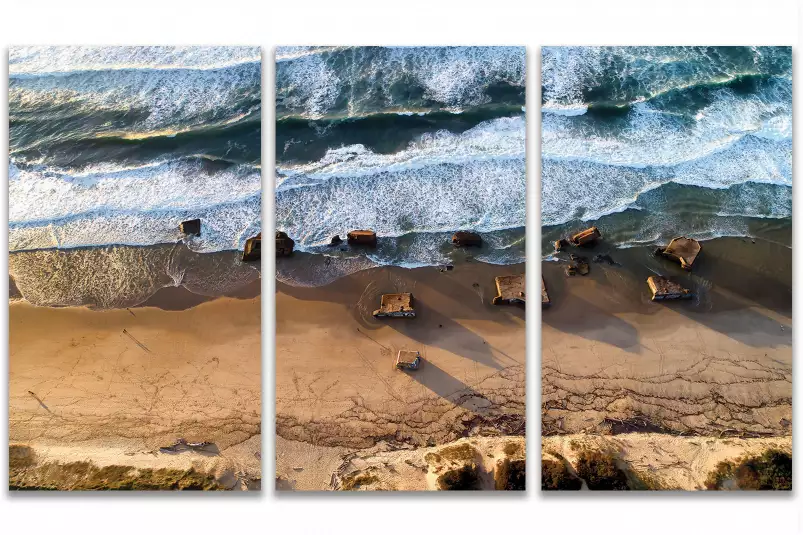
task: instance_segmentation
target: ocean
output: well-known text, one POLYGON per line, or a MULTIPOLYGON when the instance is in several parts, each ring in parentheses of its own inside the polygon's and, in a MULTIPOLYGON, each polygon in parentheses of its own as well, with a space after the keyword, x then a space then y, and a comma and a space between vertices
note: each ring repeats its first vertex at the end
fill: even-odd
POLYGON ((276 226, 295 240, 297 251, 325 258, 325 269, 301 275, 296 268, 285 270, 279 262, 277 277, 293 285, 314 286, 331 282, 333 272, 337 277, 379 265, 414 267, 450 264, 463 260, 467 253, 451 246, 451 236, 457 229, 481 232, 486 245, 469 253, 472 260, 497 264, 512 264, 525 261, 525 48, 519 47, 279 47, 276 51, 276 226), (327 246, 332 237, 358 228, 375 230, 379 246, 371 251, 327 246))
POLYGON ((598 225, 606 241, 618 247, 665 244, 673 237, 683 235, 703 240, 729 236, 760 238, 791 248, 792 186, 792 56, 790 47, 546 47, 542 49, 542 256, 549 258, 554 241, 578 229, 598 225))
MULTIPOLYGON (((182 285, 189 265, 216 263, 196 256, 214 253, 232 263, 247 239, 261 231, 261 177, 260 160, 261 112, 261 53, 259 47, 11 47, 9 54, 9 109, 10 133, 9 192, 9 246, 12 278, 28 281, 28 286, 18 288, 25 297, 38 295, 37 304, 77 304, 132 303, 133 287, 146 286, 169 275, 163 285, 182 285), (54 301, 46 296, 42 284, 53 284, 53 277, 42 277, 42 262, 69 276, 61 284, 75 286, 72 297, 54 301), (154 265, 155 253, 143 250, 121 251, 125 247, 164 247, 166 243, 181 246, 154 265), (179 230, 179 222, 196 218, 203 220, 201 237, 184 237, 179 230), (96 290, 111 293, 100 299, 85 299, 96 290)), ((210 280, 208 286, 213 289, 221 282, 210 280)))

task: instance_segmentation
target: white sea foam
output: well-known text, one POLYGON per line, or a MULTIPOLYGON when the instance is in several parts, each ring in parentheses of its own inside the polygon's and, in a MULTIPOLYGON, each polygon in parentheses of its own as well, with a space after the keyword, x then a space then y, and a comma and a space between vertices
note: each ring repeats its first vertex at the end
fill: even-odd
MULTIPOLYGON (((103 65, 66 76, 11 77, 9 89, 9 109, 12 116, 19 110, 41 110, 43 114, 53 110, 69 109, 73 114, 93 115, 102 112, 117 112, 117 121, 123 121, 126 131, 143 132, 226 120, 247 113, 258 105, 260 86, 260 63, 237 64, 223 68, 163 70, 155 69, 102 69, 103 65)), ((87 122, 87 130, 104 133, 110 127, 87 122)), ((34 63, 28 68, 45 68, 34 63)), ((75 66, 66 65, 65 70, 75 66)))
POLYGON ((200 159, 182 159, 129 168, 115 168, 107 163, 72 174, 46 168, 19 169, 12 163, 9 170, 9 250, 113 244, 144 245, 175 241, 181 238, 177 224, 183 220, 198 217, 203 219, 202 237, 193 239, 190 247, 200 251, 210 251, 240 248, 246 238, 259 231, 261 179, 259 169, 251 166, 238 165, 223 169, 208 170, 200 159))
POLYGON ((700 84, 726 83, 746 75, 769 73, 785 76, 791 80, 791 57, 779 59, 783 54, 768 54, 760 47, 723 54, 715 47, 615 47, 571 46, 571 47, 542 47, 542 100, 546 108, 559 110, 567 106, 587 105, 586 96, 588 91, 602 92, 602 99, 609 102, 630 103, 664 94, 671 90, 687 88, 700 84))
POLYGON ((523 87, 525 80, 525 49, 521 47, 361 47, 346 49, 306 50, 295 48, 290 50, 280 49, 277 53, 277 104, 309 118, 319 118, 345 99, 348 114, 361 114, 362 101, 382 97, 381 108, 403 108, 407 102, 395 102, 392 88, 399 84, 409 85, 414 82, 425 90, 425 98, 439 103, 445 108, 458 113, 468 106, 476 106, 489 101, 484 89, 490 84, 502 82, 523 87))
POLYGON ((526 129, 523 116, 486 121, 460 134, 455 134, 445 130, 424 134, 405 149, 392 154, 378 154, 360 144, 329 149, 323 158, 315 162, 277 167, 277 189, 281 191, 293 187, 316 185, 322 181, 334 178, 357 177, 411 171, 446 164, 468 164, 485 160, 520 160, 524 158, 526 129))
POLYGON ((407 149, 393 154, 377 154, 361 146, 331 149, 320 161, 278 170, 280 177, 277 186, 277 227, 288 232, 302 249, 326 243, 332 236, 356 228, 371 228, 381 236, 398 236, 409 233, 433 233, 467 228, 485 232, 524 226, 525 220, 525 129, 523 117, 498 119, 481 124, 461 134, 442 132, 426 135, 412 143, 407 149))
POLYGON ((14 77, 29 75, 41 76, 86 71, 101 71, 132 69, 159 70, 164 69, 217 69, 244 63, 258 63, 261 59, 260 47, 226 46, 15 46, 9 48, 9 76, 14 77))

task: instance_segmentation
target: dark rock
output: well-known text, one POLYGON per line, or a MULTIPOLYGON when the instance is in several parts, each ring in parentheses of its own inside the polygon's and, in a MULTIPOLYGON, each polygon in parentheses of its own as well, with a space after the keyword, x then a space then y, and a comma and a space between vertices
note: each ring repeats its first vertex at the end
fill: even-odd
POLYGON ((340 235, 335 235, 331 240, 329 244, 330 247, 334 247, 339 245, 343 243, 343 240, 338 236, 340 235))
POLYGON ((285 232, 277 231, 275 236, 276 242, 276 257, 288 256, 292 254, 294 246, 294 242, 285 232))
POLYGON ((244 248, 242 260, 247 262, 250 261, 257 261, 261 259, 261 232, 254 237, 247 239, 244 248))
POLYGON ((452 240, 453 245, 460 247, 466 247, 473 246, 478 247, 482 245, 482 239, 480 235, 476 233, 472 232, 464 231, 458 231, 453 235, 452 240))
POLYGON ((352 230, 347 235, 347 240, 349 245, 354 245, 371 247, 375 248, 377 244, 376 232, 369 230, 352 230))
POLYGON ((613 266, 618 266, 619 264, 608 254, 598 254, 593 258, 593 262, 598 263, 607 263, 613 266))
POLYGON ((185 221, 180 224, 180 230, 183 234, 188 235, 201 236, 201 219, 194 219, 192 220, 185 221))
POLYGON ((561 239, 554 242, 555 253, 556 252, 561 252, 565 247, 569 246, 569 242, 565 239, 561 239))
POLYGON ((583 276, 587 275, 590 271, 590 266, 586 257, 576 255, 573 254, 569 257, 572 261, 565 269, 567 276, 574 276, 579 274, 583 276))

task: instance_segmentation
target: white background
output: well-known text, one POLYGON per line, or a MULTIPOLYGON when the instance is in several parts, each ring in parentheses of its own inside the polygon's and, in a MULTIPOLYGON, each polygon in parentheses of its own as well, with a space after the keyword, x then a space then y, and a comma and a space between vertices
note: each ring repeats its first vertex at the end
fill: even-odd
MULTIPOLYGON (((540 248, 539 208, 540 50, 541 45, 666 45, 670 44, 751 45, 799 45, 800 6, 793 0, 569 0, 548 2, 501 0, 472 1, 404 0, 385 1, 335 0, 297 0, 274 4, 267 1, 74 0, 70 1, 6 0, 0 8, 0 37, 3 46, 31 44, 226 44, 259 45, 263 48, 263 167, 264 171, 263 230, 271 235, 273 203, 273 47, 282 45, 440 45, 445 44, 526 45, 528 49, 528 257, 538 260, 540 248)), ((775 494, 669 493, 546 495, 539 493, 540 311, 533 307, 528 311, 528 448, 531 460, 527 493, 465 494, 349 494, 277 495, 272 491, 274 399, 274 325, 272 259, 265 258, 263 268, 263 470, 265 491, 249 494, 128 494, 14 495, 0 489, 0 534, 78 533, 197 534, 271 532, 293 534, 377 533, 384 534, 510 533, 550 531, 556 533, 751 533, 782 534, 803 532, 801 463, 797 462, 794 493, 775 494)), ((0 487, 5 487, 8 449, 0 448, 0 487)), ((0 377, 1 414, 7 415, 7 379, 0 377)), ((528 282, 536 285, 541 264, 533 259, 528 269, 528 282)), ((795 115, 799 117, 801 83, 795 83, 795 115)), ((1 306, 3 336, 7 337, 7 307, 1 306)), ((799 364, 795 366, 794 388, 799 394, 801 381, 799 364)), ((795 235, 799 238, 803 216, 795 215, 795 235)), ((801 453, 801 434, 795 431, 795 452, 801 453)), ((803 136, 795 134, 796 154, 800 154, 803 136)), ((799 305, 802 285, 795 285, 794 302, 799 305)), ((0 221, 7 221, 7 202, 2 203, 0 221)), ((7 147, 7 121, 2 129, 2 147, 7 147)), ((7 340, 0 341, 7 371, 7 340)), ((799 73, 799 49, 794 48, 795 72, 799 73)), ((0 249, 7 250, 7 232, 2 232, 0 249)), ((2 99, 3 119, 7 120, 7 94, 2 99)), ((802 266, 800 254, 794 253, 796 268, 802 266)), ((7 419, 3 416, 3 435, 7 437, 7 419)), ((7 285, 0 284, 6 299, 7 285)))

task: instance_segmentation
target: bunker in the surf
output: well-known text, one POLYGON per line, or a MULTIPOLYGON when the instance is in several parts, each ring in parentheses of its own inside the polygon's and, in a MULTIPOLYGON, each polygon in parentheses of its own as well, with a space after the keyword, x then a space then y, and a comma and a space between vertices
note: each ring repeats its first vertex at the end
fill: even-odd
POLYGON ((416 314, 413 305, 413 295, 410 293, 395 293, 391 294, 383 294, 380 303, 380 308, 373 312, 373 317, 388 317, 413 318, 416 314))
POLYGON ((701 244, 696 240, 691 238, 681 237, 675 237, 666 248, 657 248, 656 255, 662 256, 680 264, 683 269, 687 270, 691 270, 694 263, 701 250, 701 244))
MULTIPOLYGON (((255 236, 246 240, 244 248, 242 260, 246 262, 261 260, 261 232, 255 236)), ((278 239, 277 244, 278 246, 278 239)))
POLYGON ((495 305, 514 304, 525 305, 525 274, 513 275, 496 277, 495 281, 497 289, 497 294, 493 299, 492 303, 495 305))
POLYGON ((480 235, 476 233, 467 231, 459 231, 454 233, 452 240, 453 245, 459 247, 480 247, 482 244, 482 239, 480 235))
POLYGON ((375 248, 377 244, 377 240, 376 233, 371 230, 353 230, 347 233, 347 241, 349 245, 369 247, 375 248))
POLYGON ((580 247, 590 247, 596 244, 602 237, 600 232, 597 227, 591 227, 575 234, 571 236, 569 240, 571 244, 580 247))
POLYGON ((192 219, 180 223, 179 227, 181 234, 188 235, 201 236, 201 219, 192 219))
POLYGON ((294 241, 286 233, 281 231, 277 231, 275 236, 276 244, 276 257, 288 256, 292 254, 294 247, 294 241))

